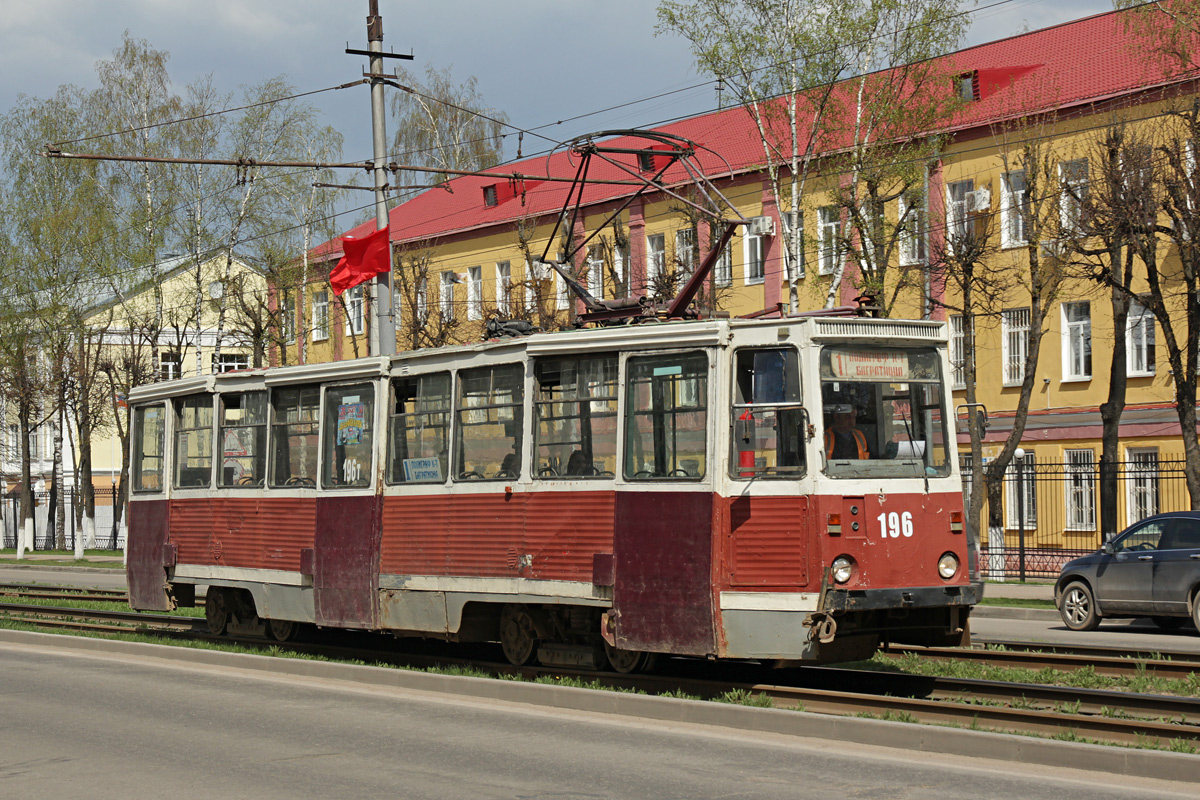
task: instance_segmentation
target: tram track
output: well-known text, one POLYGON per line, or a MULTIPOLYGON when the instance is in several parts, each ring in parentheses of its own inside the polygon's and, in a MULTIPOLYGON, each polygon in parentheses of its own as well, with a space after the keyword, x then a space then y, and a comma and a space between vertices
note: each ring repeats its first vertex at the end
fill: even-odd
MULTIPOLYGON (((690 659, 665 659, 657 675, 635 675, 541 667, 514 667, 489 660, 448 655, 435 646, 433 654, 397 653, 395 639, 364 634, 348 637, 340 631, 334 637, 352 641, 350 645, 324 642, 281 642, 245 637, 216 637, 207 633, 203 619, 128 611, 48 606, 0 602, 0 614, 50 630, 77 630, 109 634, 148 633, 172 639, 226 642, 265 652, 284 648, 297 653, 411 668, 466 667, 498 677, 519 677, 530 680, 575 680, 587 685, 624 690, 766 704, 816 713, 845 716, 870 716, 939 725, 1049 736, 1072 736, 1120 744, 1185 742, 1200 747, 1200 699, 1048 685, 923 676, 832 667, 804 667, 773 671, 752 663, 711 664, 690 659)), ((919 652, 922 658, 968 658, 960 649, 891 648, 891 652, 919 652)), ((1053 663, 1070 665, 1095 656, 1051 654, 1053 663)), ((1013 655, 1016 651, 974 650, 970 652, 993 663, 996 654, 1013 655)), ((1176 667, 1200 669, 1200 664, 1179 662, 1176 667)), ((1156 668, 1171 661, 1149 660, 1156 668)))

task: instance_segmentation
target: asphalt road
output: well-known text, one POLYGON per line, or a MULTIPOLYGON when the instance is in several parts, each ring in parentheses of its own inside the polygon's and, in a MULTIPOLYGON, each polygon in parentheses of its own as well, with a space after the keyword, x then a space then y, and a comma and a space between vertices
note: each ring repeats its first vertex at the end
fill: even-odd
POLYGON ((429 694, 407 690, 356 686, 337 680, 272 676, 228 667, 198 667, 139 657, 80 655, 6 643, 0 653, 0 790, 4 796, 29 800, 208 797, 294 800, 307 797, 422 798, 869 798, 1054 797, 1058 800, 1132 800, 1136 798, 1195 797, 1175 784, 923 753, 718 729, 429 694))

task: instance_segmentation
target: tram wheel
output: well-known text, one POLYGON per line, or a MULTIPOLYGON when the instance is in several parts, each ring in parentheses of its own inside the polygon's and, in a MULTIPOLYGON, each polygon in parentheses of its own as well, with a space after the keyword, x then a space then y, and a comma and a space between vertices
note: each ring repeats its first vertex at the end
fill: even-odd
POLYGON ((622 674, 630 674, 650 671, 653 667, 656 660, 656 654, 640 651, 617 648, 605 642, 604 648, 610 667, 615 671, 622 674))
POLYGON ((207 589, 205 605, 205 616, 208 633, 217 636, 225 633, 230 616, 230 612, 227 591, 221 587, 211 586, 207 589))
POLYGON ((281 642, 286 642, 291 640, 295 637, 298 626, 294 621, 288 620, 268 619, 266 623, 268 635, 275 640, 281 642))
POLYGON ((535 659, 538 641, 536 629, 532 618, 527 610, 519 605, 509 604, 504 607, 500 619, 500 637, 502 649, 506 658, 515 666, 523 666, 532 663, 535 659))

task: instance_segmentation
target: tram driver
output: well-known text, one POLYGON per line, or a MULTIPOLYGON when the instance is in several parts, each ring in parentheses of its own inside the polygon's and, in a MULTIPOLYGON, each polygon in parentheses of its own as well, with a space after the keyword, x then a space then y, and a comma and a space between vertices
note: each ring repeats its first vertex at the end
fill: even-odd
POLYGON ((830 459, 869 459, 871 455, 865 434, 856 427, 857 419, 857 408, 852 404, 838 404, 831 407, 831 424, 826 426, 825 441, 826 456, 830 459))

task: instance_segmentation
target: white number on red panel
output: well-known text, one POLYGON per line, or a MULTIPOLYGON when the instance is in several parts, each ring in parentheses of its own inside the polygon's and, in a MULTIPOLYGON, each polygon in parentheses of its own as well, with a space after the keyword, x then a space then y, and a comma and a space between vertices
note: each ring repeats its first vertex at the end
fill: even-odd
POLYGON ((882 513, 876 518, 880 525, 882 539, 903 537, 910 538, 913 534, 912 512, 889 512, 882 513))

